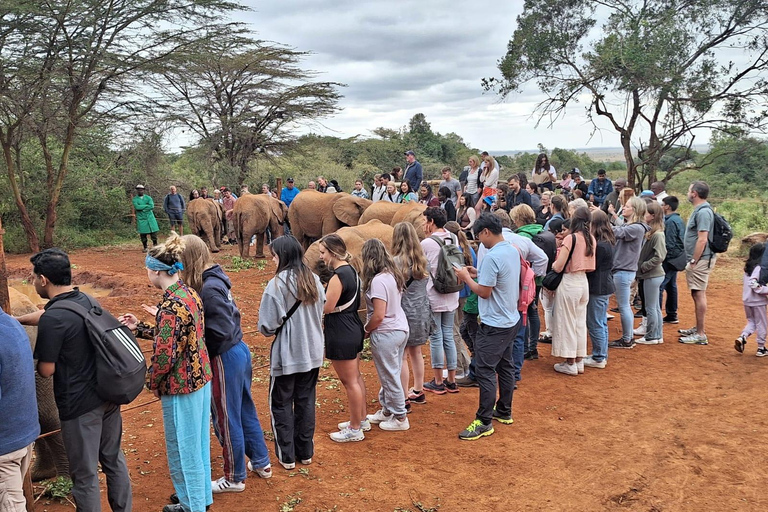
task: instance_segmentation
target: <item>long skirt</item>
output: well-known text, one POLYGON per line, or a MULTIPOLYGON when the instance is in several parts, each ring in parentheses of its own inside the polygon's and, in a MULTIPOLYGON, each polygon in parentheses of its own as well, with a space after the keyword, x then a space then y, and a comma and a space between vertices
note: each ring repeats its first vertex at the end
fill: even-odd
POLYGON ((553 311, 552 348, 551 354, 555 357, 568 358, 587 357, 587 326, 586 322, 587 306, 589 299, 589 290, 586 272, 563 273, 563 280, 556 290, 553 311))

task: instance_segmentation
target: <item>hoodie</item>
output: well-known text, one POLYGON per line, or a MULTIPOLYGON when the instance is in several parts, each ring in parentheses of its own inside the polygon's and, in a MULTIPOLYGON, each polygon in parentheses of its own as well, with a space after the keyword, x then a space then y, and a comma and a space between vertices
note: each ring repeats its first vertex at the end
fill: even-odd
MULTIPOLYGON (((325 292, 317 275, 313 274, 318 293, 318 300, 313 304, 302 303, 288 320, 272 344, 270 359, 270 372, 273 377, 306 372, 321 366, 323 361, 324 335, 322 328, 322 318, 325 299, 325 292)), ((262 334, 269 337, 275 335, 275 331, 284 323, 284 317, 296 302, 297 288, 296 278, 291 270, 284 270, 269 281, 261 299, 258 327, 262 334)))
POLYGON ((768 302, 768 286, 759 286, 754 288, 750 285, 750 281, 759 279, 760 273, 760 265, 756 266, 751 275, 743 274, 743 305, 751 307, 764 307, 768 302))
POLYGON ((613 272, 621 271, 636 272, 638 269, 638 262, 645 235, 649 228, 645 223, 639 222, 629 224, 615 225, 613 229, 616 240, 613 263, 613 272))
POLYGON ((243 336, 241 328, 241 314, 235 303, 231 293, 231 281, 218 264, 202 272, 203 284, 200 296, 202 301, 205 321, 205 343, 211 358, 222 354, 226 352, 242 340, 243 336))

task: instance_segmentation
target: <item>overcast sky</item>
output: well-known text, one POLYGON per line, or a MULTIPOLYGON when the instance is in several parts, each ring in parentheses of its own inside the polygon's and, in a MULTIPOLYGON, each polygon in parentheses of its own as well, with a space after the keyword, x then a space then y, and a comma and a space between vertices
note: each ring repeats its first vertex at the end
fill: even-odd
POLYGON ((533 149, 540 143, 549 148, 619 147, 618 135, 607 127, 591 136, 592 127, 584 114, 587 103, 574 104, 551 129, 545 120, 536 127, 536 118, 531 117, 535 104, 543 98, 533 84, 523 94, 511 94, 503 104, 495 94, 484 93, 480 82, 483 77, 498 76, 497 61, 503 56, 514 29, 516 17, 522 10, 523 1, 476 0, 469 2, 426 0, 417 1, 321 0, 243 0, 253 11, 244 14, 240 20, 249 23, 261 38, 289 45, 314 54, 305 61, 305 67, 320 73, 319 79, 344 83, 341 113, 324 121, 324 134, 345 137, 357 135, 369 136, 372 129, 381 126, 395 129, 404 126, 415 113, 424 113, 433 130, 441 133, 456 132, 471 146, 488 151, 533 149))

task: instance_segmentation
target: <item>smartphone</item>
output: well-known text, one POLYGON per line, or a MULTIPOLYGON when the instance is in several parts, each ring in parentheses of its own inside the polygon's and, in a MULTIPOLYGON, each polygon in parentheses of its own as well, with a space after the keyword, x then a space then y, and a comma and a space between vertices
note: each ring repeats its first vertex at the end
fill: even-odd
POLYGON ((453 264, 452 262, 452 265, 454 268, 459 269, 463 268, 463 266, 459 264, 454 262, 453 264))

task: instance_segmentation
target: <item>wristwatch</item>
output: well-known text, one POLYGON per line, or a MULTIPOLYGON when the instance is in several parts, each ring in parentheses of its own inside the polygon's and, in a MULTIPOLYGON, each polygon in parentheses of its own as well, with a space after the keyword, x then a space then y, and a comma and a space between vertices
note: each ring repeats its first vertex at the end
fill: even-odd
POLYGON ((695 265, 696 264, 696 260, 692 258, 689 262, 691 265, 695 265))

